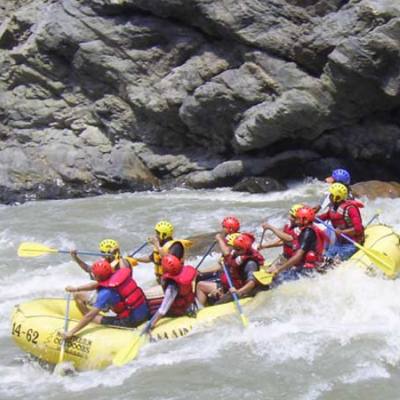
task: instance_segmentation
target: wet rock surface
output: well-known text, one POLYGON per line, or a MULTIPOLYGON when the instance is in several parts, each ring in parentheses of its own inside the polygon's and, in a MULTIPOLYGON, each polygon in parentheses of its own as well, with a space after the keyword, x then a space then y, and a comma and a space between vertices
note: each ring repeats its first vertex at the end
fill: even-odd
POLYGON ((374 199, 379 197, 390 198, 395 198, 400 197, 400 184, 397 182, 392 182, 370 181, 360 182, 354 185, 352 185, 352 189, 355 195, 358 197, 364 196, 370 199, 374 199))
POLYGON ((155 190, 177 186, 207 188, 236 185, 243 179, 264 180, 268 177, 281 181, 309 176, 323 178, 331 167, 348 167, 355 181, 370 179, 396 182, 400 173, 400 31, 400 3, 396 0, 293 0, 256 2, 252 0, 192 0, 45 0, 17 1, 5 0, 0 8, 0 201, 5 203, 37 198, 57 198, 83 196, 116 191, 155 190))
POLYGON ((279 191, 287 189, 285 185, 272 178, 264 177, 248 177, 243 179, 239 182, 233 186, 232 190, 237 191, 253 193, 266 193, 274 191, 279 191))

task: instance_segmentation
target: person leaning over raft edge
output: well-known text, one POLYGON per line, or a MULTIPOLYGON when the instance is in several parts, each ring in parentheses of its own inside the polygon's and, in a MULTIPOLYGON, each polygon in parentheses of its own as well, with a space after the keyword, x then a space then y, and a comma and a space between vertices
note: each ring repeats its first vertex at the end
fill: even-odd
POLYGON ((315 216, 314 210, 308 206, 304 206, 297 211, 296 216, 296 221, 300 228, 301 232, 298 239, 299 243, 298 248, 290 258, 281 265, 275 265, 268 268, 267 272, 275 274, 274 282, 278 284, 286 280, 293 280, 298 279, 302 276, 309 276, 323 261, 323 256, 325 244, 328 239, 325 233, 314 224, 315 216))
MULTIPOLYGON (((103 239, 99 244, 99 249, 102 254, 104 254, 103 258, 110 263, 113 272, 121 268, 129 268, 131 269, 138 264, 135 259, 128 257, 122 257, 119 243, 113 239, 103 239)), ((90 294, 86 292, 81 292, 79 293, 75 293, 74 296, 75 300, 81 304, 85 303, 86 307, 89 305, 93 305, 96 299, 97 291, 90 294)), ((91 266, 84 262, 77 254, 77 250, 72 250, 70 254, 73 260, 79 265, 81 269, 89 274, 94 281, 95 279, 92 274, 91 266)))
POLYGON ((221 234, 217 234, 216 238, 223 255, 221 262, 225 263, 231 276, 234 287, 233 289, 229 288, 228 280, 221 267, 218 281, 200 281, 197 286, 196 293, 197 298, 200 305, 206 305, 207 301, 218 301, 218 303, 232 300, 231 299, 230 291, 235 291, 239 297, 250 295, 258 284, 256 279, 253 275, 264 262, 264 257, 256 250, 252 246, 255 239, 253 235, 249 233, 242 233, 233 239, 233 248, 226 243, 224 238, 221 234))
POLYGON ((290 208, 289 213, 289 221, 284 226, 282 230, 276 228, 267 222, 261 225, 264 230, 270 230, 277 236, 277 240, 263 244, 262 242, 257 248, 259 250, 283 246, 282 253, 278 258, 273 264, 282 264, 290 258, 299 247, 299 241, 298 239, 301 231, 296 221, 296 215, 298 210, 304 206, 303 204, 295 204, 290 208))
POLYGON ((121 268, 114 272, 109 262, 102 259, 94 262, 91 271, 95 281, 79 287, 66 286, 66 291, 75 294, 82 291, 97 290, 97 298, 90 310, 86 304, 80 302, 79 298, 75 298, 78 309, 82 312, 83 317, 74 328, 63 334, 63 338, 67 339, 72 337, 91 322, 103 325, 109 325, 125 327, 136 327, 150 318, 149 311, 144 293, 132 277, 130 268, 121 268), (117 316, 105 316, 99 315, 100 311, 107 311, 111 309, 117 316))

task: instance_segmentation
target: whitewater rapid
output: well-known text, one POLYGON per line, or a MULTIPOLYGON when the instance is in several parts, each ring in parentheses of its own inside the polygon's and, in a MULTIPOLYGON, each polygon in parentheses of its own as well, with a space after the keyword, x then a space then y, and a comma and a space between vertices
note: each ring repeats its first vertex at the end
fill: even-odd
MULTIPOLYGON (((326 185, 317 181, 293 183, 287 191, 261 195, 232 192, 228 190, 196 191, 182 190, 102 196, 84 199, 32 202, 17 206, 0 206, 1 229, 0 240, 0 399, 109 399, 242 399, 398 399, 400 391, 400 300, 400 282, 367 276, 358 267, 347 265, 313 279, 288 283, 270 292, 262 293, 244 310, 251 322, 249 328, 244 331, 236 314, 198 329, 186 337, 171 341, 162 341, 146 346, 137 361, 119 369, 111 367, 103 371, 92 371, 66 377, 54 375, 18 349, 11 339, 10 315, 15 304, 39 297, 61 297, 66 284, 77 285, 87 282, 87 275, 65 255, 58 254, 28 259, 17 258, 16 250, 22 241, 34 241, 58 248, 96 251, 98 242, 107 237, 116 238, 126 252, 135 249, 151 234, 155 223, 161 219, 170 219, 176 227, 176 236, 184 237, 217 230, 224 215, 237 215, 245 229, 261 234, 260 224, 266 219, 280 227, 286 221, 288 208, 295 203, 303 202, 315 205, 327 189, 326 185)), ((361 211, 365 222, 380 210, 380 221, 391 225, 400 231, 400 200, 382 199, 371 201, 364 199, 366 207, 361 211)), ((134 270, 137 280, 146 287, 152 285, 153 271, 149 265, 141 265, 134 270)), ((263 253, 269 260, 276 256, 277 250, 263 253)), ((203 264, 208 266, 217 259, 216 253, 203 264)), ((201 257, 191 260, 195 264, 201 257)))

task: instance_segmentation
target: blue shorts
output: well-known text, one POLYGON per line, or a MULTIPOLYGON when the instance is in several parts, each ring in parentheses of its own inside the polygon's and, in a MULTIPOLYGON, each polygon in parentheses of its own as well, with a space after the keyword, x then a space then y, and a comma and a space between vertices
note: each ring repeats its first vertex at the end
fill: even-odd
POLYGON ((329 247, 325 255, 328 258, 333 258, 337 255, 342 261, 349 259, 357 250, 357 248, 351 243, 345 243, 343 244, 336 242, 336 244, 332 246, 329 247))
POLYGON ((149 309, 146 302, 140 306, 134 309, 131 313, 129 317, 125 318, 119 318, 116 316, 103 316, 101 322, 102 325, 110 325, 122 327, 136 327, 145 322, 150 318, 149 309))

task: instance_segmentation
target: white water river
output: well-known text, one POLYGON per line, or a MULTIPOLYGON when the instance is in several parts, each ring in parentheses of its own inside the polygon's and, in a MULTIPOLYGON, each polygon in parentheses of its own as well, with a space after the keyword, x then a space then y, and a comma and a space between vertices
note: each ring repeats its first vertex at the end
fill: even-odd
MULTIPOLYGON (((89 278, 66 255, 58 254, 28 259, 17 258, 16 250, 22 241, 33 241, 64 249, 75 247, 82 250, 97 251, 97 244, 103 238, 114 237, 126 251, 135 249, 152 233, 154 224, 161 219, 170 219, 176 227, 176 238, 218 230, 220 222, 225 215, 238 215, 245 230, 254 230, 260 238, 260 223, 268 217, 271 222, 279 226, 285 222, 288 208, 294 203, 308 202, 314 205, 328 188, 322 182, 294 183, 288 191, 263 195, 252 195, 224 190, 202 191, 175 190, 171 192, 126 194, 74 200, 31 202, 18 206, 0 206, 0 399, 94 399, 98 400, 147 399, 190 400, 203 399, 296 399, 303 400, 374 399, 399 400, 400 393, 400 280, 392 281, 367 276, 356 266, 342 267, 313 279, 288 283, 271 292, 262 293, 245 311, 252 324, 244 332, 236 315, 215 323, 212 327, 201 328, 181 339, 158 342, 145 347, 136 362, 119 369, 112 367, 102 371, 92 371, 66 377, 54 375, 31 360, 14 344, 11 336, 10 315, 15 304, 39 297, 64 296, 64 286, 84 283, 89 278)), ((367 207, 361 211, 366 222, 381 208, 380 220, 400 230, 400 200, 383 199, 372 201, 364 199, 367 207)), ((135 271, 137 280, 146 286, 151 284, 153 274, 151 265, 141 265, 135 271)), ((277 253, 265 251, 266 259, 273 259, 277 253)), ((203 265, 208 266, 218 256, 214 254, 203 265)))

